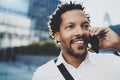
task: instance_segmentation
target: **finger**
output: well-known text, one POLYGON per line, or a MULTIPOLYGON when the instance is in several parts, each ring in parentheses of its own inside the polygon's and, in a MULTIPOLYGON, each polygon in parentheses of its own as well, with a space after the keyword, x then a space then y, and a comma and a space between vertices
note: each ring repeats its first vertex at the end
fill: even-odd
POLYGON ((97 32, 98 28, 92 28, 90 31, 91 36, 97 35, 96 34, 96 30, 97 32))
POLYGON ((99 35, 100 36, 105 34, 110 30, 107 28, 97 28, 97 29, 94 34, 95 35, 99 35))
POLYGON ((99 28, 95 31, 94 35, 99 35, 104 32, 104 29, 103 28, 99 28))

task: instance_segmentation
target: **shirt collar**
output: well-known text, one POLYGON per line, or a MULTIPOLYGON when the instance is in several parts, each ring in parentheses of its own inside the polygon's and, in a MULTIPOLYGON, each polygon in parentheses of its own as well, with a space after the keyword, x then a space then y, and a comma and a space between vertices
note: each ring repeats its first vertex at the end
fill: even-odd
POLYGON ((66 63, 66 62, 63 57, 62 55, 62 51, 61 51, 59 56, 58 57, 56 64, 59 65, 62 63, 66 63))
MULTIPOLYGON (((93 59, 92 58, 91 54, 95 54, 96 53, 92 53, 88 52, 85 59, 81 64, 80 66, 84 66, 86 63, 90 62, 94 64, 95 63, 93 59)), ((62 64, 60 63, 71 65, 67 63, 63 57, 62 52, 61 50, 59 57, 58 55, 58 59, 56 63, 58 65, 62 64)))

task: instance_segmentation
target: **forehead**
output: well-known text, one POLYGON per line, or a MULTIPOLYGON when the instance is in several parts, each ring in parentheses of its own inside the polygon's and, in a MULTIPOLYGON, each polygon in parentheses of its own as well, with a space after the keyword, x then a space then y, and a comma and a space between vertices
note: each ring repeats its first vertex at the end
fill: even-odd
POLYGON ((76 10, 78 9, 74 10, 71 10, 67 11, 61 15, 61 17, 62 21, 66 22, 78 20, 76 21, 87 21, 85 20, 89 21, 88 20, 85 14, 82 10, 76 10))

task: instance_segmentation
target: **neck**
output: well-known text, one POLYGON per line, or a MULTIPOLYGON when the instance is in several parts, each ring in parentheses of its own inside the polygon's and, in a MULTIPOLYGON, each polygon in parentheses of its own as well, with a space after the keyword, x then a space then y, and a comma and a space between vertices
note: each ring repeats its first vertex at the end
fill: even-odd
POLYGON ((65 60, 68 64, 70 64, 74 67, 76 68, 80 66, 80 65, 83 61, 85 59, 86 55, 83 56, 79 58, 76 58, 68 54, 63 54, 63 56, 65 60))

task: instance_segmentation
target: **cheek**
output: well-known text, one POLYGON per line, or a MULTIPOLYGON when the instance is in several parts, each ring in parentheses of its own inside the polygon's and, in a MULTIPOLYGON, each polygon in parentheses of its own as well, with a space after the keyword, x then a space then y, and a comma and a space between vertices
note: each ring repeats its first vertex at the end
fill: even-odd
POLYGON ((85 35, 88 37, 90 37, 90 32, 89 31, 85 31, 85 35))
POLYGON ((71 46, 69 44, 71 40, 70 34, 68 33, 63 33, 60 35, 61 45, 68 47, 71 46))

